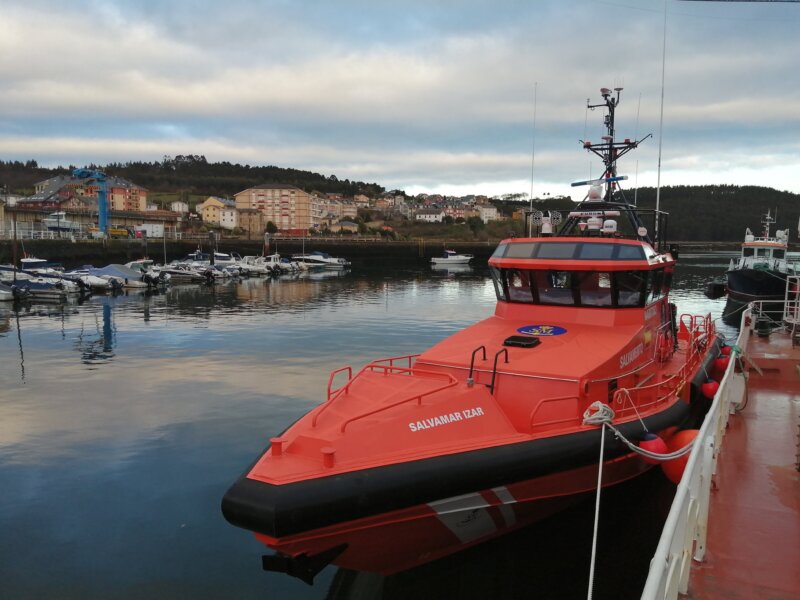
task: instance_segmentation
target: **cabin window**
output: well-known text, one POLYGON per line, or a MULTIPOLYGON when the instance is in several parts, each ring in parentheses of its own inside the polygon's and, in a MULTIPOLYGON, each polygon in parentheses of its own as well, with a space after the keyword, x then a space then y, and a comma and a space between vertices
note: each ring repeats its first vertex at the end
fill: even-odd
POLYGON ((612 295, 612 278, 609 272, 576 272, 575 277, 580 295, 580 304, 584 306, 612 306, 613 302, 612 295))
POLYGON ((768 255, 768 249, 764 248, 757 248, 756 251, 756 256, 759 257, 767 257, 768 255))
POLYGON ((530 274, 532 272, 516 269, 509 269, 506 273, 507 288, 509 300, 516 302, 533 303, 533 298, 531 289, 530 274))
POLYGON ((616 244, 592 243, 580 244, 578 259, 589 260, 609 260, 613 259, 614 251, 616 247, 616 244))
POLYGON ((546 271, 542 270, 532 271, 535 277, 534 282, 540 304, 573 305, 575 301, 572 290, 573 286, 573 273, 569 271, 551 270, 546 271))
POLYGON ((499 245, 498 245, 494 252, 493 251, 492 257, 500 258, 504 257, 506 251, 509 245, 505 244, 501 244, 499 245))
POLYGON ((535 255, 537 244, 532 242, 522 242, 509 245, 504 256, 506 258, 531 258, 535 255))
POLYGON ((648 271, 621 271, 615 273, 615 278, 617 289, 618 305, 622 307, 635 307, 643 305, 648 277, 648 271))
POLYGON ((651 277, 648 296, 647 300, 647 304, 654 302, 663 296, 664 269, 658 269, 652 272, 651 277))
POLYGON ((502 274, 500 270, 494 267, 490 267, 490 271, 496 294, 498 300, 503 301, 507 301, 508 299, 504 287, 502 279, 502 274))
POLYGON ((773 258, 778 259, 783 259, 785 256, 785 250, 781 249, 774 249, 773 252, 773 258))
POLYGON ((539 246, 537 257, 539 259, 570 259, 574 257, 578 244, 572 243, 544 243, 539 246))
MULTIPOLYGON (((548 270, 500 269, 492 267, 490 271, 498 300, 519 303, 549 305, 597 307, 643 307, 645 299, 654 284, 648 276, 649 271, 630 271, 612 272, 548 270)), ((666 282, 663 273, 657 285, 663 286, 666 282)))
POLYGON ((617 260, 644 260, 644 252, 641 246, 635 245, 618 245, 618 249, 617 260))
POLYGON ((745 257, 750 257, 754 256, 754 249, 750 247, 744 247, 742 251, 742 256, 745 257))
POLYGON ((662 283, 662 295, 667 296, 671 288, 671 284, 673 275, 671 271, 665 271, 662 283))

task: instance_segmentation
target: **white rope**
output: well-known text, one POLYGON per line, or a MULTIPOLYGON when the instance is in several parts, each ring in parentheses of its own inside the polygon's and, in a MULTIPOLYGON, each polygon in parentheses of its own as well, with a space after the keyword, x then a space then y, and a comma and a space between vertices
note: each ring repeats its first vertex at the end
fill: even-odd
POLYGON ((614 411, 607 405, 596 400, 584 413, 583 425, 604 425, 614 432, 616 438, 621 441, 632 451, 648 458, 662 462, 672 460, 683 456, 689 453, 693 446, 694 440, 690 441, 687 445, 680 449, 673 452, 661 454, 650 451, 640 447, 635 443, 629 440, 613 425, 614 411))
POLYGON ((648 458, 659 461, 668 461, 688 454, 693 448, 694 440, 690 441, 686 446, 674 452, 663 454, 650 451, 640 447, 626 438, 612 423, 615 414, 613 409, 608 405, 599 401, 594 401, 583 414, 583 424, 601 426, 600 449, 596 495, 591 558, 587 599, 592 600, 594 580, 599 519, 600 500, 602 485, 602 475, 604 459, 605 430, 607 426, 614 433, 616 438, 620 440, 632 451, 648 458))
MULTIPOLYGON (((606 424, 602 423, 601 433, 600 450, 595 508, 591 558, 587 599, 592 600, 596 557, 596 551, 598 532, 599 516, 600 500, 602 485, 602 475, 604 460, 604 450, 605 430, 606 424)), ((613 410, 604 405, 610 411, 613 418, 613 410)))

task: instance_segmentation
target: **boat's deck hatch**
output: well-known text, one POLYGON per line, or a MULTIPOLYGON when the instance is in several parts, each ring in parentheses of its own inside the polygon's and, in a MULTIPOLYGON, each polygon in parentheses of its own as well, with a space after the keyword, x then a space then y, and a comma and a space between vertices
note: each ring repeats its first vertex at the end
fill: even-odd
POLYGON ((535 347, 541 343, 540 339, 536 337, 525 336, 521 335, 514 335, 505 339, 503 343, 504 346, 527 348, 531 348, 535 347))

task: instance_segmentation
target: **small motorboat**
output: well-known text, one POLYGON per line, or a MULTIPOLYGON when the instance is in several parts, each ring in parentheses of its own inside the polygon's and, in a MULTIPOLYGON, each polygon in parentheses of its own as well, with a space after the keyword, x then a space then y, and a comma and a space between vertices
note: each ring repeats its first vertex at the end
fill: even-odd
POLYGON ((311 269, 315 268, 332 269, 340 270, 349 268, 352 264, 345 259, 334 257, 324 252, 318 251, 314 251, 309 254, 300 254, 292 256, 292 261, 311 269))
POLYGON ((614 141, 614 110, 620 102, 609 89, 602 89, 608 134, 602 143, 583 145, 603 158, 606 172, 591 182, 587 198, 565 216, 558 233, 542 226, 541 237, 507 239, 501 242, 488 262, 498 302, 494 314, 418 354, 375 360, 357 371, 348 365, 331 373, 324 401, 280 434, 224 495, 221 509, 228 522, 255 533, 257 539, 278 553, 263 557, 264 569, 289 573, 310 582, 320 569, 331 563, 350 569, 388 574, 406 569, 496 537, 562 510, 596 490, 599 466, 604 487, 637 477, 652 467, 657 453, 645 458, 639 445, 649 445, 651 437, 700 424, 710 403, 702 390, 718 345, 711 315, 679 315, 668 297, 677 256, 663 238, 667 214, 629 204, 618 188, 616 161, 641 141, 614 141), (652 235, 644 223, 659 222, 652 235))
POLYGON ((443 267, 451 265, 466 265, 470 263, 474 257, 472 254, 460 254, 453 250, 446 249, 441 257, 433 257, 431 260, 432 265, 439 267, 443 267))
POLYGON ((87 274, 102 278, 108 280, 115 287, 119 287, 127 289, 144 289, 158 286, 162 283, 157 276, 153 276, 139 270, 135 270, 124 265, 120 264, 111 264, 104 267, 98 268, 90 267, 86 268, 87 274))
POLYGON ((755 236, 748 227, 741 250, 741 256, 737 259, 732 259, 727 274, 727 293, 738 301, 771 300, 784 300, 786 289, 787 275, 800 274, 800 265, 787 259, 789 229, 776 231, 775 237, 770 235, 770 225, 776 221, 769 212, 762 218, 763 232, 762 236, 755 236))
POLYGON ((42 220, 43 225, 50 231, 69 232, 75 232, 80 231, 81 225, 79 222, 71 220, 64 211, 58 211, 50 214, 42 220))

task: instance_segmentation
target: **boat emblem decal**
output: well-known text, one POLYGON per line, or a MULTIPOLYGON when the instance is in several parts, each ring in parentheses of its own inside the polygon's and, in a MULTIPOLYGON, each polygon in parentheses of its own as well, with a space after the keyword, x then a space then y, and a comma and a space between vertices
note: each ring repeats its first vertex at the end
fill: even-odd
POLYGON ((567 332, 567 329, 559 326, 540 324, 535 324, 522 327, 517 329, 517 332, 524 335, 535 336, 554 336, 561 335, 567 332))

